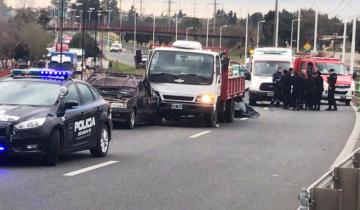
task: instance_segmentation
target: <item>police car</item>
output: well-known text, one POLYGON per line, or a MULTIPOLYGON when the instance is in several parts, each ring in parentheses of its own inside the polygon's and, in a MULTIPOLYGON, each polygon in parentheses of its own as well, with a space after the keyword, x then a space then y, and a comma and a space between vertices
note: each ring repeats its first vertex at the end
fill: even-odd
POLYGON ((57 163, 59 155, 61 154, 89 149, 92 156, 97 157, 103 157, 107 155, 111 136, 112 123, 109 105, 93 87, 84 82, 71 79, 71 72, 65 71, 58 71, 50 69, 32 69, 20 70, 14 69, 10 78, 0 80, 0 156, 19 155, 39 155, 43 157, 46 164, 53 165, 57 163))

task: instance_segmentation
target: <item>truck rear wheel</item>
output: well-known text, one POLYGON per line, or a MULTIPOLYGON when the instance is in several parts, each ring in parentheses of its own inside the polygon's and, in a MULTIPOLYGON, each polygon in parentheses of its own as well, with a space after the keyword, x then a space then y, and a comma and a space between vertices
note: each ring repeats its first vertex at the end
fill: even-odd
POLYGON ((256 101, 253 95, 252 97, 252 94, 249 94, 249 105, 251 106, 255 106, 256 105, 256 101))
POLYGON ((235 100, 231 99, 226 102, 225 118, 225 122, 228 123, 233 123, 234 119, 234 101, 235 100))
POLYGON ((216 108, 217 114, 217 119, 219 123, 223 123, 224 121, 225 116, 224 115, 224 111, 225 105, 224 103, 220 101, 217 106, 217 110, 216 108))

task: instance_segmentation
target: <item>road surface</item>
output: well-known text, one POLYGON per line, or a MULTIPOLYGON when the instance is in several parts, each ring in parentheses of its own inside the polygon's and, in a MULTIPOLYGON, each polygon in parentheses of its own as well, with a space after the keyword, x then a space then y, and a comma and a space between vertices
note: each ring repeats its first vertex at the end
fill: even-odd
POLYGON ((91 158, 87 151, 62 157, 59 164, 55 167, 41 166, 39 161, 30 159, 0 159, 0 177, 3 183, 0 189, 0 209, 87 209, 91 210, 106 209, 163 209, 182 210, 186 209, 207 210, 211 209, 248 210, 287 210, 296 209, 298 205, 297 194, 301 188, 307 186, 325 172, 339 154, 351 132, 355 121, 355 115, 350 107, 340 107, 338 112, 296 112, 279 109, 272 110, 265 106, 255 107, 262 115, 257 119, 238 119, 232 124, 222 124, 219 128, 211 129, 198 125, 192 126, 188 123, 171 123, 164 126, 139 126, 132 130, 120 129, 114 130, 110 153, 106 158, 91 158), (78 170, 106 162, 110 165, 86 172, 78 170))

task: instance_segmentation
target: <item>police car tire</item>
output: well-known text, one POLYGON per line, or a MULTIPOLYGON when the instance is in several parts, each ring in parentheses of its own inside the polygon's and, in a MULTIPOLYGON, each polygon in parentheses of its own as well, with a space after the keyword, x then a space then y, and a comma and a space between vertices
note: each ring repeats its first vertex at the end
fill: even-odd
POLYGON ((45 163, 46 164, 52 166, 56 165, 58 161, 60 150, 60 134, 59 130, 55 130, 51 133, 50 137, 47 153, 44 159, 45 163))
POLYGON ((105 157, 107 155, 109 148, 110 140, 110 136, 108 127, 104 124, 105 125, 102 125, 98 136, 96 140, 96 145, 95 147, 90 149, 90 152, 93 157, 105 157), (106 151, 102 151, 101 142, 102 134, 105 128, 108 138, 108 145, 106 151))

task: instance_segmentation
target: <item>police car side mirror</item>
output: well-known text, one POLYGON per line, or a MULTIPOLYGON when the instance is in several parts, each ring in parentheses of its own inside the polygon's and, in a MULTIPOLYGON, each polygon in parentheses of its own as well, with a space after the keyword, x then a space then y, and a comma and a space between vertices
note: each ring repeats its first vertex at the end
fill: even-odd
POLYGON ((79 102, 71 100, 67 101, 66 101, 64 105, 64 109, 66 110, 73 109, 77 108, 79 106, 79 102))

